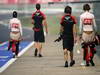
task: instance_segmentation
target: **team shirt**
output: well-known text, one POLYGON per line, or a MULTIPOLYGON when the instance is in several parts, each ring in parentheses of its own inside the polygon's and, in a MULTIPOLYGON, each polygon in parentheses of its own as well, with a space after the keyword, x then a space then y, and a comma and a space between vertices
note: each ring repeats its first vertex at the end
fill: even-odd
POLYGON ((43 29, 43 24, 42 23, 45 18, 46 20, 46 16, 43 14, 45 13, 43 13, 39 10, 36 11, 36 12, 32 14, 32 18, 34 21, 34 28, 32 28, 36 31, 40 31, 40 29, 43 29))
POLYGON ((22 28, 20 20, 18 18, 14 18, 12 19, 11 19, 9 23, 9 27, 12 33, 13 32, 20 32, 22 36, 22 28))
POLYGON ((64 30, 64 32, 63 33, 67 36, 73 35, 73 25, 77 23, 75 17, 69 14, 66 14, 66 15, 62 17, 60 24, 63 26, 64 30))
POLYGON ((80 33, 82 33, 82 31, 95 31, 93 30, 97 31, 96 23, 94 17, 95 16, 91 13, 87 11, 85 12, 81 15, 80 16, 80 26, 79 30, 80 28, 80 33))

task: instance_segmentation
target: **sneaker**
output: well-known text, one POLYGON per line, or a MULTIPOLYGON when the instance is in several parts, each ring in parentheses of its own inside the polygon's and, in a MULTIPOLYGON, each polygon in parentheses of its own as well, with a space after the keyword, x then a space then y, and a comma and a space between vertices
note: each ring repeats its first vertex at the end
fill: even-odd
POLYGON ((86 65, 86 61, 85 60, 79 65, 84 66, 86 65))
POLYGON ((39 56, 39 57, 43 57, 40 53, 39 56))
POLYGON ((70 66, 73 66, 75 64, 75 60, 73 60, 70 62, 70 66))
POLYGON ((96 54, 97 53, 95 49, 94 54, 96 54))
POLYGON ((89 63, 86 63, 87 68, 89 65, 90 67, 89 63))
POLYGON ((65 65, 64 67, 68 67, 68 62, 66 60, 65 65))
POLYGON ((89 62, 86 62, 86 65, 87 67, 90 66, 89 62))
POLYGON ((13 55, 13 58, 15 58, 15 55, 13 55))
POLYGON ((94 62, 92 61, 94 60, 90 60, 91 65, 94 66, 95 66, 94 62))
POLYGON ((36 48, 35 51, 34 55, 36 58, 38 50, 36 48))
POLYGON ((13 58, 15 58, 15 53, 13 53, 13 58))

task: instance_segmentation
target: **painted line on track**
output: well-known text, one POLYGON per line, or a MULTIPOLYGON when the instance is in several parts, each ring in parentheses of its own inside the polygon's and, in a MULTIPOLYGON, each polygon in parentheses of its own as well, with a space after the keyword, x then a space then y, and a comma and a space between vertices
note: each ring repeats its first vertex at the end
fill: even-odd
POLYGON ((8 43, 8 41, 5 42, 1 44, 0 45, 1 46, 2 46, 8 43))
MULTIPOLYGON (((14 62, 15 62, 15 60, 19 59, 17 58, 11 58, 5 65, 0 68, 0 73, 1 73, 5 70, 14 62)), ((33 41, 32 43, 31 43, 18 54, 18 58, 19 57, 25 53, 34 43, 33 41)), ((3 45, 7 43, 7 42, 4 43, 0 45, 3 45)))

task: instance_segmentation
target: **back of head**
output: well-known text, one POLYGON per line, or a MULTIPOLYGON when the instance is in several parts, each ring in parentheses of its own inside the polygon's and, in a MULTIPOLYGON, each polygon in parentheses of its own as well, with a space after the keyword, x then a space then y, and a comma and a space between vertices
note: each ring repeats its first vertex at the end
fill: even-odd
POLYGON ((85 11, 89 11, 91 9, 89 4, 85 4, 83 7, 84 12, 85 11))
POLYGON ((40 4, 36 4, 36 9, 39 10, 40 10, 41 6, 40 4))
POLYGON ((13 18, 17 18, 17 12, 15 10, 13 13, 13 18))
POLYGON ((64 12, 64 13, 69 14, 73 13, 72 12, 72 8, 70 6, 66 6, 64 12))

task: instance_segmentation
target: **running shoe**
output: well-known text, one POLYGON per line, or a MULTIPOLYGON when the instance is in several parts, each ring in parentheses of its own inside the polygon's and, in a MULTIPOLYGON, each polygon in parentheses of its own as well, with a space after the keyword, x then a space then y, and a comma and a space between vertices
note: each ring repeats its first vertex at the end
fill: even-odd
POLYGON ((70 63, 71 68, 75 63, 75 60, 72 60, 70 63))
POLYGON ((68 67, 68 62, 66 60, 65 65, 64 67, 68 67))
POLYGON ((86 61, 85 60, 79 65, 84 66, 86 65, 86 61))

